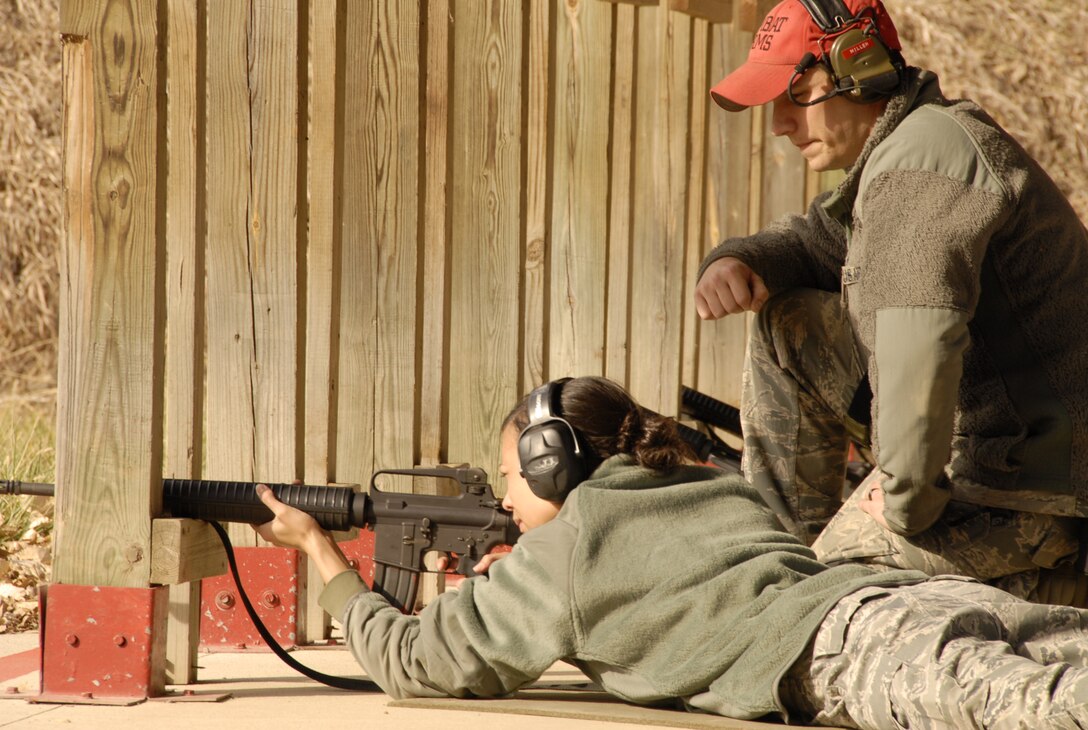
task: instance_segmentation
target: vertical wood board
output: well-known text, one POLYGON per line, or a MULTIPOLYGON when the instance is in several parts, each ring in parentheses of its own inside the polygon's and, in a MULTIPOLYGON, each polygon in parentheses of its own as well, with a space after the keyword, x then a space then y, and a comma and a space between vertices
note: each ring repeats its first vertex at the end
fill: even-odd
MULTIPOLYGON (((748 235, 751 159, 752 111, 728 112, 709 101, 707 128, 708 132, 705 182, 706 208, 703 238, 704 255, 727 237, 748 235)), ((741 373, 747 337, 747 317, 731 316, 720 320, 700 323, 698 373, 695 388, 734 405, 740 405, 741 373)), ((713 25, 711 31, 709 83, 713 85, 745 59, 751 42, 751 34, 734 25, 713 25)))
POLYGON ((520 4, 490 0, 450 6, 454 16, 450 143, 453 149, 450 194, 452 210, 451 247, 450 443, 449 458, 455 462, 467 461, 496 475, 498 429, 505 414, 519 396, 519 337, 520 258, 510 242, 519 241, 522 232, 520 203, 521 169, 522 40, 523 12, 520 4))
POLYGON ((551 291, 549 377, 600 375, 604 372, 604 348, 607 290, 601 276, 607 269, 607 248, 609 164, 608 156, 612 38, 612 9, 598 0, 574 0, 563 3, 556 24, 554 143, 552 149, 553 190, 549 262, 551 291))
POLYGON ((634 179, 631 174, 633 168, 636 82, 637 14, 633 7, 621 4, 616 7, 613 76, 609 211, 609 224, 606 328, 605 375, 620 384, 627 386, 630 325, 630 284, 634 179))
POLYGON ((144 588, 150 577, 150 515, 158 511, 161 498, 156 487, 162 471, 162 394, 164 307, 164 188, 159 121, 161 98, 156 9, 139 2, 98 2, 92 32, 87 40, 67 39, 64 50, 64 69, 67 214, 62 248, 61 333, 69 341, 60 353, 58 380, 56 558, 53 577, 58 582, 144 588))
POLYGON ((337 479, 366 484, 374 468, 401 468, 413 465, 415 457, 416 351, 416 315, 420 123, 419 12, 418 4, 348 4, 346 68, 351 70, 346 81, 344 194, 352 203, 344 207, 341 297, 337 479))
POLYGON ((683 308, 682 302, 687 190, 687 138, 689 106, 691 18, 660 8, 639 9, 639 86, 636 118, 635 205, 633 229, 630 387, 638 402, 668 416, 678 412, 683 308))

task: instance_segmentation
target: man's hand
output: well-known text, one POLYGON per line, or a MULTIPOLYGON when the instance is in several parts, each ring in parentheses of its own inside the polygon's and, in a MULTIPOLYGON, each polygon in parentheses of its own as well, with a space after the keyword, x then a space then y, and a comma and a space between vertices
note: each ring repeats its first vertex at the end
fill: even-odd
POLYGON ((880 525, 886 530, 890 529, 883 514, 884 508, 884 494, 880 478, 869 480, 865 480, 859 489, 868 490, 862 496, 858 503, 859 509, 868 514, 880 525))
POLYGON ((737 314, 747 311, 758 312, 769 297, 769 293, 761 277, 746 264, 734 257, 723 257, 710 264, 703 273, 697 284, 695 294, 696 309, 701 319, 708 320, 718 319, 730 314, 737 314))

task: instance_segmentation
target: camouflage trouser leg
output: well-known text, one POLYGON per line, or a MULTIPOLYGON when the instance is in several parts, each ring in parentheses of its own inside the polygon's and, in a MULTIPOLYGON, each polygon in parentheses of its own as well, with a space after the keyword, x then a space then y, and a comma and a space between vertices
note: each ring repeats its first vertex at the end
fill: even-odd
POLYGON ((1037 729, 1088 728, 1088 611, 1027 603, 984 584, 941 578, 905 588, 865 588, 841 600, 823 622, 812 645, 812 660, 807 673, 802 659, 783 682, 782 694, 802 715, 807 713, 821 724, 888 730, 895 728, 1010 728, 1037 729))
POLYGON ((1075 554, 1078 548, 1077 519, 999 509, 952 501, 935 524, 923 532, 908 538, 886 530, 858 507, 858 502, 866 498, 871 486, 882 478, 879 470, 874 470, 854 492, 812 545, 819 560, 831 564, 853 561, 895 568, 916 569, 931 575, 962 575, 995 585, 1021 598, 1035 599, 1041 571, 1054 568, 1075 554))
POLYGON ((742 468, 748 480, 759 489, 777 492, 789 507, 802 539, 810 544, 841 504, 848 440, 843 422, 863 373, 852 332, 836 293, 799 289, 781 293, 768 301, 756 318, 749 341, 744 369, 741 417, 744 436, 742 468))

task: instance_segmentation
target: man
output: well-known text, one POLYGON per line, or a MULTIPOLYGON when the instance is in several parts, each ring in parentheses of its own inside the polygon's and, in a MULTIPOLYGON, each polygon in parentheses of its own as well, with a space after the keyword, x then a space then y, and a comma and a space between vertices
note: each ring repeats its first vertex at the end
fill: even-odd
POLYGON ((1035 598, 1040 570, 1072 564, 1078 552, 1078 532, 1088 509, 1088 299, 1080 295, 1088 281, 1088 233, 1054 183, 1014 140, 973 102, 945 100, 933 73, 905 65, 896 29, 880 0, 848 0, 844 3, 785 0, 773 9, 759 29, 747 62, 712 88, 712 97, 728 111, 771 103, 773 134, 788 137, 815 171, 844 169, 847 177, 835 191, 818 196, 807 213, 777 221, 756 235, 725 240, 702 264, 695 297, 698 314, 706 320, 746 311, 756 312, 743 376, 744 470, 754 485, 783 494, 800 534, 824 561, 854 560, 971 576, 1035 598), (874 470, 840 511, 847 434, 860 431, 858 422, 870 421, 874 470))

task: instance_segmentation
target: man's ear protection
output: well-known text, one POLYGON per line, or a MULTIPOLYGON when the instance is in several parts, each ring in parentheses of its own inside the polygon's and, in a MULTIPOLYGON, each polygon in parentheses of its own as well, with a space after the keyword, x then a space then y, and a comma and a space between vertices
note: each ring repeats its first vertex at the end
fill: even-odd
POLYGON ((811 53, 806 53, 796 68, 788 93, 793 103, 808 107, 840 94, 857 103, 871 103, 893 94, 900 84, 901 68, 881 38, 874 18, 863 14, 854 18, 841 0, 798 0, 825 35, 819 41, 823 56, 820 60, 811 53), (836 90, 828 95, 809 102, 800 102, 793 97, 792 88, 797 78, 818 61, 823 61, 830 70, 836 90))
POLYGON ((568 378, 547 383, 533 390, 528 399, 529 424, 519 436, 517 445, 522 474, 534 494, 542 499, 562 503, 570 492, 588 476, 586 455, 572 426, 559 415, 561 389, 568 378))

